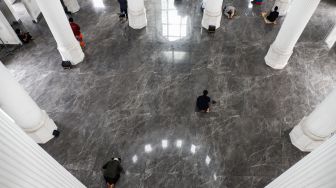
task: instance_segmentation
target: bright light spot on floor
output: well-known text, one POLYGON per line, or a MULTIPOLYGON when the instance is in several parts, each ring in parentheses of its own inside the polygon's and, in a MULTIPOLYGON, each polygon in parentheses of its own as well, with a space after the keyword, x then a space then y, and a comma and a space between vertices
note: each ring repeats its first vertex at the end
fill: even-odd
POLYGON ((152 148, 150 144, 146 144, 148 145, 145 145, 145 152, 148 153, 152 151, 152 148))
POLYGON ((168 147, 168 140, 162 140, 162 148, 164 148, 164 149, 168 147))
POLYGON ((205 161, 207 165, 209 165, 211 161, 211 159, 207 154, 205 161))
POLYGON ((132 158, 133 163, 136 163, 138 160, 137 154, 136 156, 135 154, 132 158))
POLYGON ((215 181, 217 180, 217 176, 215 172, 213 176, 215 181))
POLYGON ((105 6, 103 2, 103 0, 92 0, 93 2, 94 7, 99 8, 105 8, 105 6))
POLYGON ((188 17, 186 16, 181 16, 178 11, 174 4, 176 2, 173 0, 161 0, 161 5, 162 29, 162 35, 168 39, 170 41, 175 41, 187 36, 187 27, 188 17))
POLYGON ((176 146, 179 148, 183 147, 182 146, 182 140, 177 140, 176 142, 176 146))
POLYGON ((196 146, 192 144, 191 147, 191 153, 195 154, 196 150, 196 146))

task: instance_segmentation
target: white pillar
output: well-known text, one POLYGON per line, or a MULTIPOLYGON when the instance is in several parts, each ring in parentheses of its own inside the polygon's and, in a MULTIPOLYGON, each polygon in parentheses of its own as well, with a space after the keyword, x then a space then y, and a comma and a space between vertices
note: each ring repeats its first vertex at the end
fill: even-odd
POLYGON ((211 25, 216 26, 216 29, 220 27, 220 23, 222 15, 222 8, 223 0, 207 0, 206 3, 205 8, 203 12, 202 25, 205 29, 208 29, 210 24, 211 25))
POLYGON ((272 9, 273 11, 276 6, 278 7, 279 16, 285 16, 287 13, 290 7, 291 1, 293 0, 276 0, 274 5, 272 9))
POLYGON ((336 151, 336 136, 334 136, 328 140, 315 150, 306 156, 277 178, 264 188, 328 188, 335 188, 336 186, 336 151))
POLYGON ((0 95, 0 108, 7 114, 31 137, 38 143, 45 143, 54 137, 52 133, 57 129, 56 125, 48 116, 45 111, 41 110, 28 94, 14 78, 0 61, 0 86, 1 90, 0 95))
POLYGON ((38 22, 38 19, 41 13, 41 11, 38 6, 35 0, 24 0, 22 1, 28 13, 31 17, 32 19, 35 23, 38 22))
MULTIPOLYGON (((22 44, 22 43, 11 26, 8 22, 4 15, 0 11, 0 38, 2 41, 0 43, 1 45, 3 41, 4 44, 22 44)), ((0 93, 2 92, 1 90, 0 93)), ((1 74, 0 76, 1 78, 1 74)))
POLYGON ((68 11, 70 11, 72 13, 78 12, 80 9, 80 8, 79 4, 77 0, 63 0, 66 7, 67 7, 68 11))
POLYGON ((134 29, 141 29, 147 26, 146 10, 144 4, 144 0, 128 0, 128 10, 129 26, 133 28, 134 29))
POLYGON ((336 41, 336 25, 335 25, 332 30, 329 34, 325 41, 330 49, 331 48, 332 48, 334 44, 336 41))
POLYGON ((85 188, 85 186, 80 182, 55 160, 21 130, 16 124, 11 121, 0 112, 0 183, 0 187, 7 188, 85 188))
POLYGON ((14 4, 10 1, 12 0, 4 0, 5 3, 11 12, 13 16, 14 16, 16 21, 20 21, 20 19, 16 12, 15 11, 12 4, 14 4))
POLYGON ((336 88, 327 96, 326 100, 325 98, 308 117, 304 117, 298 125, 291 131, 290 136, 292 143, 298 148, 303 151, 312 151, 320 145, 332 135, 336 130, 336 88))
POLYGON ((79 43, 76 39, 73 33, 60 1, 58 0, 35 0, 40 8, 45 19, 57 43, 58 49, 61 55, 63 60, 70 61, 74 65, 80 63, 84 58, 84 54, 81 48, 79 43))
POLYGON ((291 11, 288 12, 277 36, 275 40, 271 46, 265 58, 266 64, 275 69, 280 69, 284 68, 287 64, 289 59, 293 52, 293 49, 296 43, 317 7, 320 1, 321 0, 294 0, 291 4, 291 11))

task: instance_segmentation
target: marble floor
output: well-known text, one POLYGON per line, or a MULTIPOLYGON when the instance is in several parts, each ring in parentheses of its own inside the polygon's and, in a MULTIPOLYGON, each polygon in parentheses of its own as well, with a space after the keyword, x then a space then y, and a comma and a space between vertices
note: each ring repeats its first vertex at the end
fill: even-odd
POLYGON ((260 11, 269 10, 274 1, 268 1, 262 6, 252 6, 248 0, 223 1, 237 6, 239 15, 234 20, 222 19, 222 27, 214 34, 209 34, 200 28, 202 15, 200 11, 200 2, 196 0, 182 0, 174 4, 174 0, 146 0, 148 26, 141 30, 134 30, 118 20, 118 7, 117 0, 79 0, 81 10, 72 16, 81 27, 87 44, 85 61, 72 70, 62 70, 61 65, 61 57, 57 50, 56 44, 44 20, 34 25, 28 17, 23 18, 23 25, 36 38, 33 42, 15 50, 13 55, 2 57, 1 61, 6 65, 38 104, 57 122, 61 136, 41 146, 89 188, 104 188, 101 168, 104 162, 115 156, 121 157, 125 172, 118 183, 119 188, 195 188, 199 187, 220 188, 258 188, 266 185, 299 160, 306 155, 291 145, 288 135, 289 131, 329 93, 336 83, 336 48, 328 49, 323 41, 336 21, 336 2, 332 0, 323 0, 302 35, 286 68, 282 70, 273 70, 265 64, 263 59, 270 45, 275 38, 282 22, 277 25, 265 25, 260 15, 260 11), (209 114, 200 114, 195 112, 195 99, 204 89, 208 89, 211 97, 217 101, 209 114))

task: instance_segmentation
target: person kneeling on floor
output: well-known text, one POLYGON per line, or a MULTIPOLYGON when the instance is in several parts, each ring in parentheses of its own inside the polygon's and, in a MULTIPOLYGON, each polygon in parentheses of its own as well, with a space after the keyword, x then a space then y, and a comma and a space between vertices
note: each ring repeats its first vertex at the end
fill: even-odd
POLYGON ((15 29, 15 32, 20 40, 21 40, 22 43, 29 43, 32 39, 33 41, 31 34, 30 36, 29 32, 23 32, 19 29, 15 29))
POLYGON ((276 20, 279 16, 278 8, 277 5, 274 9, 274 11, 271 11, 267 17, 266 14, 268 13, 264 12, 263 11, 262 15, 264 19, 267 24, 276 24, 276 20))
POLYGON ((120 175, 123 170, 122 166, 121 165, 121 159, 119 158, 113 158, 109 161, 102 167, 104 171, 103 173, 105 181, 106 181, 107 187, 108 188, 115 188, 115 184, 116 184, 120 177, 120 175))
POLYGON ((224 10, 224 14, 230 19, 234 18, 232 17, 235 16, 236 12, 236 8, 230 5, 229 6, 225 6, 223 10, 224 10))
POLYGON ((70 25, 73 32, 76 38, 79 42, 81 47, 84 48, 85 46, 85 42, 83 40, 83 36, 80 30, 80 26, 76 23, 74 22, 73 18, 69 18, 70 25))

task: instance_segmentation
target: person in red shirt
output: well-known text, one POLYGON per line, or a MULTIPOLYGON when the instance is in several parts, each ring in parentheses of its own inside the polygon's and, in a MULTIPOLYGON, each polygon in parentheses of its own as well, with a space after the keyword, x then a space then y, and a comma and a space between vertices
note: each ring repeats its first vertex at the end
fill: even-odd
POLYGON ((83 40, 83 36, 81 32, 80 31, 80 26, 74 22, 73 18, 69 18, 70 25, 73 32, 76 38, 80 43, 81 47, 85 47, 85 44, 83 40))

